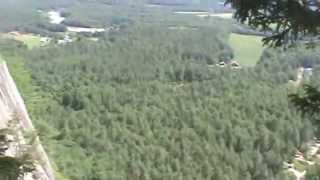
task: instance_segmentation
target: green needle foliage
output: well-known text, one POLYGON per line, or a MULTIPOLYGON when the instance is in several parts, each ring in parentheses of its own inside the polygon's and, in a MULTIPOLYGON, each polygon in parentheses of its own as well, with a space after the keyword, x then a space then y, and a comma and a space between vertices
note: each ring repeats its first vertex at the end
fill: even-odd
MULTIPOLYGON (((285 179, 282 169, 283 161, 290 159, 296 148, 312 136, 312 125, 297 112, 288 108, 287 89, 282 85, 288 82, 288 72, 282 71, 276 63, 268 66, 261 62, 257 68, 240 69, 222 68, 215 65, 219 60, 220 55, 226 51, 228 38, 221 25, 208 28, 200 28, 196 31, 173 31, 164 27, 144 25, 140 24, 118 32, 102 35, 97 43, 83 40, 62 47, 52 46, 41 49, 27 50, 18 48, 33 81, 44 96, 49 99, 47 104, 41 104, 42 113, 38 112, 34 119, 44 142, 60 171, 70 179, 150 179, 209 179, 222 180, 227 178, 232 180, 269 179, 285 179)), ((6 59, 10 59, 8 51, 6 59)), ((290 72, 296 71, 293 67, 290 72)))
MULTIPOLYGON (((79 2, 76 6, 66 6, 71 13, 69 18, 86 17, 85 21, 104 25, 108 25, 110 17, 119 17, 112 20, 122 26, 120 30, 97 34, 98 42, 88 41, 83 35, 75 42, 63 46, 51 45, 37 49, 28 50, 17 42, 0 41, 0 49, 15 75, 16 81, 24 94, 34 121, 43 141, 60 172, 71 180, 126 180, 182 180, 201 179, 228 180, 284 180, 289 178, 282 170, 283 162, 291 159, 294 152, 313 136, 313 128, 310 120, 291 107, 287 95, 287 85, 289 80, 295 80, 297 69, 311 52, 304 49, 296 52, 278 52, 272 49, 267 49, 256 67, 237 69, 215 66, 221 60, 229 61, 233 53, 227 42, 231 29, 228 21, 212 18, 202 19, 190 16, 183 18, 175 14, 166 16, 159 12, 159 17, 140 9, 137 15, 131 8, 116 9, 107 3, 98 7, 96 3, 101 1, 90 1, 90 7, 79 2), (102 11, 106 6, 117 11, 102 11), (38 101, 30 100, 37 97, 38 101), (168 27, 179 27, 174 29, 168 27)), ((284 30, 282 25, 278 30, 280 34, 284 30)), ((319 58, 315 58, 315 64, 319 64, 319 58)), ((236 3, 232 3, 236 7, 243 7, 236 3)), ((320 49, 315 49, 315 55, 320 49)), ((252 1, 238 1, 248 3, 252 1)))
POLYGON ((319 35, 320 29, 320 10, 320 2, 317 0, 260 0, 256 1, 250 0, 227 0, 226 3, 230 3, 236 10, 235 17, 243 23, 247 23, 255 28, 259 28, 265 31, 273 31, 273 35, 264 39, 265 44, 276 46, 280 46, 303 37, 304 36, 315 36, 319 35))

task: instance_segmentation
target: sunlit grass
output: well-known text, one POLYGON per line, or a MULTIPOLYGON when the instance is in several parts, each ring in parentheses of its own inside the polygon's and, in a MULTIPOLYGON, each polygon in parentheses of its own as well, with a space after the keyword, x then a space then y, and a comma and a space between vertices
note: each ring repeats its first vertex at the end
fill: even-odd
POLYGON ((294 167, 300 172, 302 172, 306 170, 308 166, 309 165, 305 162, 304 162, 297 160, 293 160, 294 167))
POLYGON ((21 34, 17 32, 15 33, 10 33, 4 34, 3 33, 2 38, 7 38, 22 42, 24 44, 30 49, 41 46, 41 37, 36 35, 30 34, 21 34))
POLYGON ((252 67, 256 65, 256 64, 259 60, 263 51, 263 48, 262 37, 259 36, 243 35, 231 33, 229 40, 229 43, 234 52, 235 58, 233 59, 237 61, 243 66, 248 67, 252 67))
POLYGON ((31 48, 38 47, 41 45, 41 41, 39 40, 42 39, 38 36, 33 35, 29 34, 24 34, 19 36, 18 37, 17 35, 15 39, 22 42, 26 45, 27 45, 27 47, 31 49, 31 48))

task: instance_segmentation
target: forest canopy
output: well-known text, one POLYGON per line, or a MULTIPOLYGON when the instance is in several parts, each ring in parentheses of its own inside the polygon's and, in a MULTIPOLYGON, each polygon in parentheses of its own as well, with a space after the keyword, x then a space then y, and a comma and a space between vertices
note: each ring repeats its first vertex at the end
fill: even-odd
MULTIPOLYGON (((159 27, 139 26, 120 33, 107 35, 98 43, 82 41, 63 47, 51 47, 29 51, 18 48, 23 57, 26 66, 38 88, 39 93, 46 97, 47 101, 32 105, 37 107, 33 117, 43 139, 60 171, 71 179, 204 179, 208 178, 223 179, 267 179, 271 177, 281 180, 285 178, 281 167, 284 160, 289 160, 296 148, 312 136, 311 123, 302 118, 298 113, 288 108, 287 89, 281 84, 289 80, 289 76, 280 71, 270 72, 263 69, 250 69, 236 70, 211 67, 204 61, 182 58, 183 52, 194 51, 204 53, 216 60, 225 40, 220 38, 224 33, 211 29, 194 32, 176 33, 159 27)), ((4 54, 8 60, 17 55, 13 52, 4 54)), ((8 43, 2 43, 1 48, 7 47, 8 43)))
MULTIPOLYGON (((45 10, 58 7, 68 16, 68 23, 82 23, 104 27, 109 25, 122 24, 121 28, 96 34, 94 42, 90 35, 77 34, 75 39, 72 43, 61 45, 50 43, 46 46, 30 49, 18 41, 0 39, 0 52, 8 64, 25 100, 34 123, 47 150, 55 165, 60 179, 91 180, 120 179, 145 180, 165 179, 264 180, 285 180, 291 178, 283 169, 283 162, 291 160, 297 149, 303 150, 304 144, 314 137, 315 129, 312 121, 295 109, 287 98, 289 92, 297 90, 289 82, 297 80, 297 69, 310 62, 315 71, 309 83, 319 84, 319 47, 312 50, 301 47, 284 51, 280 49, 266 48, 256 66, 248 68, 233 68, 229 66, 218 66, 221 61, 227 63, 236 60, 228 40, 235 27, 235 21, 209 17, 203 18, 172 14, 172 8, 148 11, 138 4, 127 6, 134 1, 118 1, 100 0, 92 1, 64 0, 45 1, 23 0, 33 11, 28 17, 32 17, 38 8, 45 10)), ((25 19, 15 19, 7 21, 20 24, 24 27, 32 27, 40 22, 46 23, 46 19, 40 17, 35 23, 25 19)), ((0 26, 1 30, 11 29, 11 25, 6 23, 0 26)), ((192 3, 209 4, 216 1, 192 1, 192 3)), ((180 4, 187 1, 174 1, 180 4)))

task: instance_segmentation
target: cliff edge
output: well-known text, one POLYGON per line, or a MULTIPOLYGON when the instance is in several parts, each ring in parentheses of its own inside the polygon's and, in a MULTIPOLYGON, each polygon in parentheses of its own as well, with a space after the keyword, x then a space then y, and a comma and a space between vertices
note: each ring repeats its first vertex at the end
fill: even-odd
MULTIPOLYGON (((13 116, 17 116, 19 125, 23 131, 34 131, 33 125, 30 119, 24 102, 15 84, 13 79, 10 74, 6 62, 0 62, 0 128, 5 128, 8 124, 13 118, 13 116)), ((53 180, 55 179, 54 175, 53 170, 48 157, 38 137, 37 137, 35 141, 34 150, 32 153, 33 157, 36 157, 35 161, 36 163, 36 170, 30 175, 24 177, 24 180, 53 180)), ((15 153, 13 149, 8 153, 14 156, 15 153)), ((22 132, 19 133, 22 134, 22 132)))

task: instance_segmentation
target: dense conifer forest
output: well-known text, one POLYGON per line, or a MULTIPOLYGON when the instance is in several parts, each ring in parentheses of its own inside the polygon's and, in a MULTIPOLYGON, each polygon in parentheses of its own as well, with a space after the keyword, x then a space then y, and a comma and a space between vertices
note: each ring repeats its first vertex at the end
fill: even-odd
MULTIPOLYGON (((195 20, 168 16, 167 19, 155 20, 135 17, 119 30, 98 34, 99 41, 90 41, 81 36, 73 43, 61 46, 52 44, 30 50, 23 44, 10 40, 0 39, 0 52, 9 65, 15 79, 25 99, 35 125, 46 148, 55 165, 59 179, 84 180, 128 179, 133 180, 189 180, 194 179, 231 180, 281 180, 290 179, 289 175, 283 171, 283 162, 291 159, 297 149, 314 136, 314 128, 310 120, 302 115, 292 106, 287 97, 289 93, 296 90, 287 82, 296 80, 298 67, 311 63, 315 70, 310 83, 319 84, 320 50, 316 48, 312 50, 304 48, 287 50, 266 48, 257 65, 251 68, 234 69, 229 67, 220 67, 215 65, 227 57, 232 57, 232 50, 228 44, 228 38, 233 29, 231 21, 218 19, 195 20), (196 29, 174 30, 167 28, 178 23, 191 26, 196 29)), ((100 19, 97 24, 106 25, 100 19)))
MULTIPOLYGON (((298 113, 288 108, 287 89, 285 83, 290 77, 282 71, 272 68, 273 72, 257 68, 236 70, 208 65, 207 61, 196 59, 182 59, 183 52, 205 53, 215 61, 224 50, 223 33, 213 33, 216 29, 206 29, 192 33, 177 33, 156 27, 138 26, 126 31, 107 35, 98 43, 83 41, 63 47, 49 47, 25 52, 23 47, 17 48, 18 52, 7 53, 7 59, 22 54, 26 68, 30 73, 39 95, 43 100, 34 103, 34 120, 59 170, 71 179, 236 179, 267 179, 273 178, 283 179, 281 168, 283 161, 289 158, 297 147, 312 136, 311 125, 309 121, 300 117, 298 113)), ((2 49, 8 45, 4 43, 2 49)))

